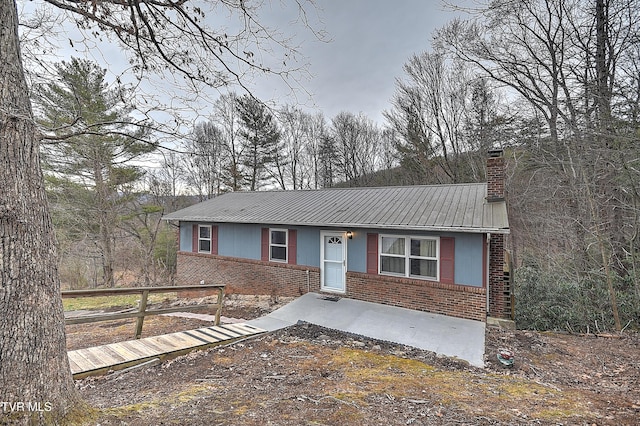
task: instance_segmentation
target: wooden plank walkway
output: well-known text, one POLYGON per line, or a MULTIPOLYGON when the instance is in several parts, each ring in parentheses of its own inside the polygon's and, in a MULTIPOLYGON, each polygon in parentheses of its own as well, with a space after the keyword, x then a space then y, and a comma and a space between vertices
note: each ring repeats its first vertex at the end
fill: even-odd
POLYGON ((104 374, 111 370, 119 370, 145 362, 156 358, 163 359, 180 355, 196 350, 218 345, 225 344, 247 337, 265 332, 265 330, 243 323, 237 323, 208 327, 110 344, 78 350, 68 351, 68 357, 73 377, 77 379, 93 375, 104 374))

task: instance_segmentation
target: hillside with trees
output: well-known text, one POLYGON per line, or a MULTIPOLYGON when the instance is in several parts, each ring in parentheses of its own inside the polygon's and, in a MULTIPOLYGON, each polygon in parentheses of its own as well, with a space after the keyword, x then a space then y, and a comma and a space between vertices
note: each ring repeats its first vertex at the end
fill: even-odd
MULTIPOLYGON (((487 149, 503 147, 507 160, 507 195, 512 233, 507 244, 516 265, 516 321, 519 327, 579 332, 639 329, 640 312, 640 187, 640 5, 638 1, 579 0, 491 1, 459 12, 464 16, 443 25, 433 36, 433 44, 407 58, 397 84, 382 124, 359 113, 343 111, 331 117, 293 105, 282 105, 254 98, 244 80, 252 71, 285 79, 296 70, 298 52, 280 33, 260 24, 259 6, 221 2, 226 14, 246 26, 231 35, 206 25, 205 15, 215 10, 172 2, 84 2, 45 0, 52 7, 68 11, 87 39, 109 37, 125 51, 136 83, 110 80, 98 64, 75 58, 52 65, 45 63, 45 38, 20 36, 16 2, 0 2, 2 69, 0 76, 0 167, 0 309, 4 313, 0 334, 0 401, 37 399, 54 403, 56 420, 80 406, 65 355, 60 287, 170 284, 175 257, 176 231, 161 219, 163 214, 228 191, 321 189, 337 186, 432 184, 484 181, 487 149), (179 107, 142 102, 141 86, 148 79, 182 84, 188 99, 200 99, 205 87, 221 93, 198 118, 180 116, 179 107), (257 51, 280 56, 273 68, 261 62, 257 51)), ((44 12, 22 26, 46 33, 62 24, 44 12)))
MULTIPOLYGON (((73 418, 84 414, 84 406, 73 383, 66 352, 58 242, 52 212, 55 207, 49 204, 42 164, 42 141, 58 141, 61 149, 70 148, 69 155, 83 154, 82 169, 73 177, 55 168, 48 177, 63 181, 62 195, 73 193, 75 206, 81 195, 89 207, 82 214, 96 213, 96 208, 104 208, 93 223, 78 224, 100 256, 101 284, 112 284, 112 252, 114 235, 104 235, 105 229, 126 218, 144 223, 137 227, 136 233, 149 223, 145 212, 154 213, 155 208, 142 208, 142 214, 113 214, 112 207, 119 207, 123 194, 121 186, 132 188, 133 178, 139 176, 129 154, 148 149, 178 134, 181 120, 175 108, 167 108, 151 95, 136 108, 136 117, 126 118, 131 95, 119 92, 120 100, 111 98, 112 92, 102 85, 100 72, 89 65, 69 73, 71 79, 57 87, 49 86, 37 105, 36 86, 59 81, 47 61, 48 55, 56 53, 49 42, 71 24, 79 30, 85 42, 105 39, 118 47, 117 51, 128 61, 130 72, 139 89, 143 83, 163 82, 157 89, 184 88, 189 99, 200 98, 206 90, 233 85, 246 89, 245 80, 252 72, 285 79, 301 69, 297 51, 288 37, 264 24, 258 5, 241 3, 202 4, 136 1, 125 3, 109 1, 93 3, 58 0, 47 0, 29 6, 13 1, 0 1, 0 165, 0 181, 4 184, 0 196, 0 310, 3 314, 0 329, 0 399, 4 403, 21 402, 22 410, 11 410, 5 420, 13 424, 69 424, 73 418), (203 18, 220 14, 242 24, 239 30, 226 32, 203 18), (276 59, 276 64, 265 64, 253 53, 267 51, 276 59), (95 150, 104 149, 105 157, 99 164, 90 164, 91 154, 95 150), (134 126, 142 130, 154 129, 145 138, 132 138, 134 126), (85 82, 90 90, 85 93, 74 76, 91 75, 85 82), (47 403, 48 410, 32 410, 29 403, 47 403), (48 107, 60 108, 60 117, 49 113, 48 107), (129 164, 116 166, 115 162, 129 157, 129 164), (69 148, 65 142, 73 140, 79 144, 69 148), (93 95, 85 105, 86 94, 93 95)), ((296 10, 303 16, 307 5, 299 2, 296 10)), ((179 103, 176 95, 171 101, 174 105, 179 103)), ((301 27, 310 29, 306 19, 301 27)), ((66 158, 57 158, 60 167, 66 158)))
MULTIPOLYGON (((135 239, 141 248, 135 262, 146 266, 121 276, 138 284, 171 280, 171 261, 153 248, 157 235, 163 248, 171 244, 171 230, 159 222, 160 215, 178 207, 162 204, 180 196, 202 201, 230 191, 319 189, 337 186, 369 186, 484 182, 487 150, 497 146, 506 150, 508 173, 508 199, 512 231, 508 244, 517 269, 516 282, 517 323, 524 328, 577 330, 634 328, 640 312, 640 285, 638 281, 638 155, 640 95, 640 44, 635 3, 578 2, 570 5, 549 0, 529 3, 521 9, 508 2, 468 11, 468 18, 451 21, 436 32, 431 49, 409 57, 396 81, 396 91, 385 114, 386 123, 376 123, 364 115, 344 111, 331 118, 293 105, 276 105, 230 91, 216 99, 208 119, 195 122, 189 137, 178 141, 175 149, 160 156, 160 167, 127 174, 137 182, 127 190, 120 189, 117 205, 130 204, 114 219, 108 235, 135 239), (150 265, 162 266, 161 278, 149 279, 150 265)), ((62 212, 62 173, 61 169, 50 175, 52 198, 62 212)), ((107 274, 92 272, 94 285, 111 285, 107 274)), ((61 216, 62 235, 78 233, 61 216)), ((96 248, 107 254, 107 238, 94 238, 96 248)), ((155 148, 131 145, 127 149, 146 154, 155 148)), ((51 153, 71 144, 43 145, 51 153)), ((121 262, 120 269, 134 268, 121 262)), ((91 208, 80 209, 86 217, 91 208)))

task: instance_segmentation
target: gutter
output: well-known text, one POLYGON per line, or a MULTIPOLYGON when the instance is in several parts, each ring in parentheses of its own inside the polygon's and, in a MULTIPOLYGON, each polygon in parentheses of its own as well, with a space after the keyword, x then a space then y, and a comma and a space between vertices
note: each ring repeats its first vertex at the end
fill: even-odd
POLYGON ((305 226, 316 227, 339 228, 379 229, 387 229, 413 231, 442 232, 471 233, 478 233, 483 234, 487 233, 502 234, 510 234, 510 228, 494 228, 460 227, 432 226, 423 227, 415 226, 395 225, 371 223, 370 224, 354 223, 321 223, 299 222, 264 221, 265 222, 249 221, 221 220, 220 219, 201 217, 163 217, 162 220, 172 221, 195 222, 229 223, 238 224, 272 225, 287 226, 305 226))

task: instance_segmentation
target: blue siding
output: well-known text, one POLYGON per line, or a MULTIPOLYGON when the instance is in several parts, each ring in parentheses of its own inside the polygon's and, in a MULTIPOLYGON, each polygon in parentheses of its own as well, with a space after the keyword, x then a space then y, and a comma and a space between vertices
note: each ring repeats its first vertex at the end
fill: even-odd
POLYGON ((238 224, 218 224, 218 255, 242 258, 257 260, 261 260, 261 226, 256 225, 238 224))
POLYGON ((455 238, 455 268, 454 272, 455 276, 455 283, 472 286, 482 287, 483 283, 483 255, 484 234, 449 234, 445 236, 450 236, 455 238))
MULTIPOLYGON (((269 225, 240 224, 218 224, 218 255, 258 260, 261 258, 261 229, 269 225)), ((297 264, 315 267, 320 267, 320 230, 316 228, 302 227, 292 227, 291 229, 297 229, 297 264)), ((194 223, 188 222, 180 222, 180 251, 192 252, 192 227, 194 223)))
POLYGON ((347 267, 348 271, 359 272, 366 273, 366 250, 367 232, 375 232, 371 231, 357 229, 352 231, 354 236, 351 240, 347 240, 347 267))
MULTIPOLYGON (((426 233, 422 234, 409 232, 388 231, 372 229, 353 229, 353 239, 347 241, 347 266, 349 271, 366 273, 366 242, 368 233, 407 235, 446 236, 455 238, 455 283, 465 285, 481 287, 483 283, 483 256, 484 234, 444 233, 446 234, 426 233)), ((261 256, 261 229, 269 225, 242 224, 218 224, 218 255, 259 260, 261 256)), ((297 264, 312 267, 320 267, 320 228, 306 227, 293 227, 289 229, 297 229, 297 264)), ((181 222, 180 227, 180 250, 190 252, 192 248, 192 222, 181 222)))
POLYGON ((432 233, 401 232, 394 230, 385 230, 367 229, 354 231, 354 238, 349 243, 349 255, 354 254, 348 260, 350 271, 362 272, 366 272, 366 237, 367 233, 372 233, 396 235, 429 236, 435 237, 438 236, 455 238, 455 256, 454 265, 455 283, 463 285, 482 287, 483 283, 483 255, 484 234, 444 233, 442 234, 432 233))
POLYGON ((192 229, 193 223, 189 222, 180 222, 180 244, 179 251, 191 252, 193 247, 192 242, 192 229))
POLYGON ((296 227, 297 231, 297 264, 314 267, 320 267, 320 231, 318 228, 302 227, 296 227))

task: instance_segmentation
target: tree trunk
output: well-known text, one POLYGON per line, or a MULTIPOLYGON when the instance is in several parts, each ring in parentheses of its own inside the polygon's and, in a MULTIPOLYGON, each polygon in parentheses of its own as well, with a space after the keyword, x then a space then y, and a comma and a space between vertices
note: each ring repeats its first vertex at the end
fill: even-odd
POLYGON ((625 226, 623 200, 624 196, 618 183, 620 164, 625 161, 620 155, 620 144, 616 137, 616 133, 612 109, 612 96, 613 92, 616 61, 616 53, 612 51, 611 46, 615 42, 610 38, 617 36, 609 33, 609 11, 610 3, 603 0, 597 0, 595 12, 596 18, 596 48, 595 59, 597 83, 595 95, 598 113, 596 117, 598 133, 596 137, 598 149, 605 153, 606 159, 602 165, 602 183, 597 190, 601 193, 604 200, 601 210, 603 218, 607 218, 608 224, 607 236, 612 247, 613 268, 617 274, 623 277, 627 275, 628 271, 624 264, 624 260, 627 256, 625 250, 628 243, 624 230, 625 226))
POLYGON ((114 232, 114 221, 112 211, 113 207, 110 203, 110 190, 107 183, 103 177, 102 172, 103 167, 99 152, 94 152, 93 168, 95 187, 95 196, 98 198, 96 204, 99 209, 98 213, 99 221, 99 238, 101 249, 102 261, 103 281, 104 287, 111 288, 115 286, 114 273, 114 250, 112 237, 114 232))
POLYGON ((38 133, 34 122, 20 54, 16 1, 0 0, 0 111, 0 180, 2 187, 0 194, 0 329, 0 399, 3 403, 0 421, 17 424, 58 423, 80 401, 74 387, 67 357, 55 238, 45 193, 43 176, 40 167, 38 133))

